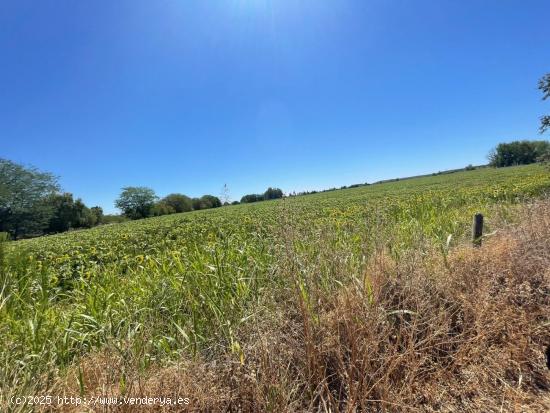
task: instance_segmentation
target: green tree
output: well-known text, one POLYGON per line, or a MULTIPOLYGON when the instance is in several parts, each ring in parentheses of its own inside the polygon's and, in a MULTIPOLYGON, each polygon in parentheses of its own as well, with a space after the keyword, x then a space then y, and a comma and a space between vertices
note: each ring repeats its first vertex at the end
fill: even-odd
POLYGON ((278 199, 283 197, 283 192, 281 189, 277 188, 273 188, 269 187, 265 192, 262 199, 267 200, 278 199))
POLYGON ((247 194, 242 197, 240 201, 242 203, 250 203, 257 202, 263 200, 263 195, 253 194, 247 194))
POLYGON ((52 207, 52 215, 49 221, 47 232, 54 233, 67 231, 74 226, 77 221, 75 203, 72 194, 68 193, 61 194, 53 194, 47 199, 47 203, 52 207))
POLYGON ((96 220, 90 209, 85 205, 81 199, 77 199, 74 204, 74 208, 75 220, 73 224, 73 228, 90 228, 96 225, 96 220))
POLYGON ((508 143, 500 143, 489 155, 489 161, 491 166, 500 167, 527 164, 538 162, 550 149, 550 143, 547 141, 530 141, 525 140, 521 141, 515 141, 508 143))
POLYGON ((192 206, 193 210, 198 210, 203 209, 205 208, 200 198, 192 198, 192 206))
POLYGON ((176 211, 173 207, 162 200, 158 202, 157 202, 152 209, 151 214, 154 216, 159 216, 171 214, 176 213, 176 211))
MULTIPOLYGON (((549 74, 544 75, 539 82, 539 88, 543 94, 543 100, 550 98, 550 72, 549 74)), ((550 129, 550 115, 545 115, 540 118, 541 124, 540 129, 540 133, 544 133, 546 130, 550 129)))
POLYGON ((197 210, 213 208, 221 207, 222 205, 221 201, 218 197, 211 195, 205 195, 200 198, 193 198, 192 201, 193 210, 197 210))
POLYGON ((173 208, 174 212, 179 213, 184 212, 188 212, 193 210, 192 200, 188 197, 182 194, 173 193, 175 194, 170 194, 163 198, 161 202, 170 207, 173 208))
POLYGON ((221 201, 218 197, 211 195, 205 195, 201 197, 201 201, 205 208, 217 208, 222 206, 222 202, 221 201))
POLYGON ((101 225, 103 222, 104 216, 102 208, 98 206, 97 206, 90 208, 90 210, 91 213, 94 218, 94 226, 99 225, 101 225))
POLYGON ((97 207, 93 211, 85 205, 81 199, 74 200, 72 193, 64 193, 62 194, 53 194, 47 198, 47 202, 52 208, 52 215, 50 219, 47 231, 51 233, 62 232, 72 229, 79 228, 91 228, 99 223, 98 210, 102 213, 101 208, 97 207))
POLYGON ((35 168, 21 165, 5 159, 0 159, 0 232, 9 232, 13 238, 18 238, 24 236, 41 235, 48 226, 53 210, 46 200, 51 195, 59 190, 57 179, 52 174, 40 171, 35 168))
POLYGON ((124 215, 125 216, 131 219, 139 219, 151 216, 153 208, 157 199, 157 197, 152 189, 145 187, 124 187, 119 197, 115 202, 115 207, 121 210, 124 215))

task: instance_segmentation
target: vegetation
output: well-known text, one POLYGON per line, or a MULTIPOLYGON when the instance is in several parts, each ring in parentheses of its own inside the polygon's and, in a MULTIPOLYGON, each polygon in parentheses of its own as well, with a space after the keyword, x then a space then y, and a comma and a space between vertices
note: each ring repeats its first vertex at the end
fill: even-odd
POLYGON ((515 141, 508 143, 500 143, 489 155, 490 165, 496 167, 504 167, 518 165, 523 165, 538 162, 547 157, 550 152, 550 142, 546 141, 530 141, 525 140, 521 141, 515 141))
POLYGON ((49 196, 46 201, 46 205, 51 206, 52 215, 50 218, 46 233, 55 233, 67 231, 70 229, 85 228, 89 228, 101 224, 103 219, 103 210, 99 207, 87 208, 81 199, 74 200, 72 194, 68 193, 58 194, 57 193, 49 196))
POLYGON ((168 206, 172 208, 175 213, 179 213, 192 211, 193 208, 191 199, 185 195, 179 194, 170 194, 163 198, 161 202, 168 206))
POLYGON ((282 189, 269 187, 263 194, 252 194, 244 195, 241 199, 240 203, 250 203, 262 201, 266 200, 270 200, 283 198, 283 193, 282 189))
MULTIPOLYGON (((550 72, 549 74, 544 75, 539 82, 539 88, 543 94, 543 100, 549 99, 550 95, 550 72)), ((543 133, 550 128, 550 115, 545 115, 541 117, 540 133, 543 133)))
POLYGON ((182 194, 170 194, 159 201, 153 190, 145 187, 124 187, 114 205, 122 211, 123 216, 113 215, 104 216, 102 208, 98 206, 88 208, 81 199, 74 199, 71 193, 62 193, 56 177, 49 173, 40 171, 32 167, 26 167, 5 159, 0 159, 0 232, 6 232, 14 239, 31 237, 68 231, 72 229, 89 228, 103 224, 117 223, 125 221, 202 209, 216 208, 222 205, 220 199, 211 195, 205 195, 199 199, 192 199, 182 194))
MULTIPOLYGON (((547 340, 548 307, 539 298, 536 285, 526 288, 524 282, 547 285, 542 268, 549 263, 542 247, 550 231, 542 233, 544 214, 531 214, 539 232, 508 255, 503 243, 482 261, 461 252, 475 212, 484 211, 489 233, 514 221, 521 202, 543 195, 550 187, 550 175, 540 164, 498 169, 487 168, 290 198, 278 201, 172 215, 6 244, 0 282, 0 392, 3 401, 16 394, 42 394, 53 389, 92 395, 106 389, 115 395, 161 392, 162 383, 184 383, 196 410, 316 410, 326 403, 335 411, 348 405, 362 406, 363 410, 384 410, 388 403, 419 403, 418 396, 434 407, 436 394, 450 394, 442 385, 475 370, 472 396, 480 389, 495 391, 496 378, 517 389, 517 376, 509 376, 505 367, 533 359, 534 347, 522 346, 519 340, 502 338, 507 334, 537 343, 547 340), (524 287, 531 306, 523 307, 512 300, 524 287), (515 269, 528 267, 534 276, 526 281, 515 269), (525 250, 532 244, 537 260, 525 250), (521 331, 504 329, 521 324, 521 331)), ((522 365, 523 384, 513 397, 527 396, 533 387, 535 368, 522 365)))
POLYGON ((122 215, 112 214, 107 214, 102 217, 101 223, 104 224, 113 224, 125 222, 129 221, 130 220, 126 217, 122 215))
POLYGON ((101 223, 104 214, 100 207, 87 208, 79 198, 75 201, 70 193, 59 193, 59 186, 57 180, 52 174, 39 171, 35 168, 29 168, 4 159, 0 159, 0 231, 9 233, 14 239, 64 231, 77 228, 89 228, 101 223))
POLYGON ((115 202, 115 206, 122 211, 123 215, 131 219, 142 219, 151 216, 156 203, 157 197, 152 189, 145 187, 124 187, 119 197, 115 202))

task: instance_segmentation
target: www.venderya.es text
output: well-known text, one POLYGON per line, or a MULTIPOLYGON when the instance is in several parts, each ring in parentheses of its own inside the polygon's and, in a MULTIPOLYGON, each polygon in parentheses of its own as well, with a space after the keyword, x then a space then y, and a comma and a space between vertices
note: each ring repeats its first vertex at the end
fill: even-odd
POLYGON ((10 399, 10 405, 47 406, 59 406, 68 405, 77 406, 120 406, 124 405, 133 406, 166 406, 189 405, 191 400, 187 397, 175 396, 162 396, 158 397, 148 396, 139 397, 119 396, 91 396, 87 397, 73 396, 55 396, 45 395, 43 396, 12 396, 10 399))

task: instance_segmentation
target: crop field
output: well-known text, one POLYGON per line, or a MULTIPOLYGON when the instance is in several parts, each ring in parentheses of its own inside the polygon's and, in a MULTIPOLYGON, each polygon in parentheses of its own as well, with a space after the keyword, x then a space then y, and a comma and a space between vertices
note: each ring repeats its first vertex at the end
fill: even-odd
MULTIPOLYGON (((489 168, 403 180, 317 194, 154 218, 4 244, 0 278, 0 396, 4 401, 15 394, 38 394, 57 385, 84 358, 107 347, 125 359, 135 360, 139 371, 166 366, 184 359, 214 360, 221 354, 229 354, 237 363, 244 364, 249 356, 243 341, 249 324, 268 317, 280 298, 296 287, 308 312, 315 314, 314 290, 331 293, 363 279, 366 264, 376 251, 385 250, 396 261, 413 250, 436 250, 442 255, 468 240, 473 214, 479 211, 486 215, 486 232, 492 232, 494 223, 513 221, 515 206, 550 191, 550 173, 540 165, 495 169, 489 168)), ((78 387, 82 393, 87 388, 86 377, 77 374, 78 387)), ((124 392, 126 375, 121 373, 119 391, 124 392)))

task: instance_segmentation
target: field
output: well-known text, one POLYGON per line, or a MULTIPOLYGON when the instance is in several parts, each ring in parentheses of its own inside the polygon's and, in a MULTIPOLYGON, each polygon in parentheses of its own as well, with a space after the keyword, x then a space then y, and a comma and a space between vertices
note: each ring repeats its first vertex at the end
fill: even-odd
MULTIPOLYGON (((538 165, 495 169, 488 168, 412 179, 272 201, 160 217, 4 244, 4 256, 0 276, 0 395, 4 404, 14 395, 39 395, 73 391, 84 396, 106 385, 110 393, 135 394, 144 377, 186 363, 186 371, 202 371, 205 378, 213 362, 229 366, 231 378, 259 374, 255 367, 267 363, 254 343, 260 343, 266 330, 288 329, 287 318, 300 327, 292 336, 301 347, 307 375, 296 388, 281 382, 282 372, 269 379, 274 387, 242 398, 218 397, 216 403, 197 399, 195 407, 252 410, 303 410, 318 409, 352 399, 350 386, 330 382, 326 364, 322 374, 317 368, 320 358, 314 345, 331 299, 336 303, 343 292, 357 285, 367 304, 378 308, 373 261, 384 268, 419 261, 418 267, 452 266, 453 251, 463 249, 469 236, 473 213, 482 211, 486 217, 486 234, 516 222, 519 208, 550 191, 550 173, 538 165), (92 366, 100 364, 109 360, 109 376, 99 380, 92 366)), ((373 407, 385 409, 380 391, 372 400, 373 407)), ((409 311, 397 303, 386 311, 409 311)), ((228 383, 235 395, 242 384, 228 383)), ((266 345, 284 347, 280 342, 266 345)), ((269 365, 279 364, 274 358, 269 365)))

